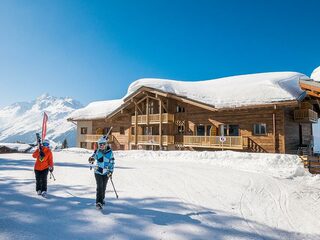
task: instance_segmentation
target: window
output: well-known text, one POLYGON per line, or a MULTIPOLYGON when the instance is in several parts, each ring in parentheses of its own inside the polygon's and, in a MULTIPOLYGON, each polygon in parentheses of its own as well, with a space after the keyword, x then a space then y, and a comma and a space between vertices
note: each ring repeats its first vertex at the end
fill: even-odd
POLYGON ((221 133, 221 135, 226 136, 237 136, 241 135, 239 133, 239 125, 235 125, 224 124, 220 125, 221 133))
POLYGON ((135 127, 131 127, 131 135, 135 135, 135 127))
POLYGON ((143 128, 143 131, 144 135, 153 135, 153 131, 154 133, 153 128, 154 127, 148 126, 147 126, 143 128))
POLYGON ((266 135, 267 133, 266 128, 266 124, 264 123, 258 123, 254 124, 254 135, 266 135))
POLYGON ((196 131, 196 135, 199 136, 205 136, 205 126, 201 124, 202 125, 197 125, 196 131))
POLYGON ((177 105, 176 110, 177 113, 181 112, 185 112, 185 108, 179 105, 177 105))
POLYGON ((152 101, 150 102, 149 103, 149 114, 154 114, 154 110, 155 106, 154 108, 154 102, 152 101))
POLYGON ((228 136, 239 136, 239 125, 228 125, 229 129, 228 136))
POLYGON ((123 135, 125 134, 125 130, 124 127, 120 127, 120 134, 123 135))
POLYGON ((80 142, 80 147, 83 148, 87 148, 87 143, 85 142, 80 142))
POLYGON ((87 127, 82 127, 81 130, 81 134, 87 134, 87 127))

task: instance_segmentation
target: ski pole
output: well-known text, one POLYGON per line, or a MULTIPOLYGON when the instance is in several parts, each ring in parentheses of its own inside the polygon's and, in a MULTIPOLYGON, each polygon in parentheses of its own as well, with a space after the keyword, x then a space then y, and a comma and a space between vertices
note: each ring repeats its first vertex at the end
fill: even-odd
POLYGON ((53 178, 55 182, 55 180, 56 180, 52 172, 50 170, 50 180, 52 175, 53 178))
POLYGON ((113 182, 112 177, 110 177, 110 180, 112 184, 113 188, 115 194, 117 199, 118 199, 118 195, 113 182))

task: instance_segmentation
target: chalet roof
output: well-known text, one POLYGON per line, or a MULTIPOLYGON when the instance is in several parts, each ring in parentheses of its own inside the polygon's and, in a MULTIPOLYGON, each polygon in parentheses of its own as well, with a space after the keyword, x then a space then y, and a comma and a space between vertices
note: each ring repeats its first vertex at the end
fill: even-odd
POLYGON ((270 73, 266 73, 252 74, 228 77, 210 80, 190 82, 161 79, 148 78, 135 81, 129 86, 127 94, 124 99, 135 91, 143 86, 161 90, 159 91, 170 93, 210 105, 217 109, 222 108, 233 108, 245 106, 267 104, 275 102, 298 100, 304 91, 300 88, 299 81, 301 79, 309 79, 306 75, 295 72, 274 72, 270 73))
POLYGON ((115 99, 117 100, 98 101, 90 103, 90 104, 83 108, 77 110, 70 114, 68 120, 76 121, 85 120, 93 120, 102 119, 106 118, 106 117, 123 103, 123 99, 115 99))
POLYGON ((140 79, 132 83, 129 87, 126 95, 121 99, 107 101, 103 101, 90 103, 87 107, 77 110, 71 114, 69 120, 85 120, 102 119, 112 115, 120 109, 125 108, 125 102, 140 91, 141 89, 154 90, 158 92, 171 94, 197 103, 201 103, 205 106, 209 106, 213 109, 217 109, 234 108, 250 106, 270 104, 274 103, 296 101, 305 96, 305 91, 300 88, 299 81, 302 79, 309 79, 306 75, 295 72, 272 72, 270 73, 263 73, 243 75, 222 78, 203 81, 196 81, 192 82, 150 78, 140 79))

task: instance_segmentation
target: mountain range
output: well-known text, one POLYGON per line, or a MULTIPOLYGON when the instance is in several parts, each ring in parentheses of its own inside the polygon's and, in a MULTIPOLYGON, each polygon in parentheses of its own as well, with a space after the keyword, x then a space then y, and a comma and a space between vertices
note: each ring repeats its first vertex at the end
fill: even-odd
POLYGON ((38 132, 41 134, 42 124, 42 120, 44 112, 48 115, 47 130, 47 138, 56 143, 62 143, 66 138, 69 146, 75 146, 76 140, 76 125, 66 120, 71 113, 77 109, 84 107, 80 102, 67 97, 63 98, 54 97, 47 94, 43 94, 31 102, 18 102, 0 109, 0 142, 15 143, 13 142, 34 143, 36 142, 35 133, 38 132))

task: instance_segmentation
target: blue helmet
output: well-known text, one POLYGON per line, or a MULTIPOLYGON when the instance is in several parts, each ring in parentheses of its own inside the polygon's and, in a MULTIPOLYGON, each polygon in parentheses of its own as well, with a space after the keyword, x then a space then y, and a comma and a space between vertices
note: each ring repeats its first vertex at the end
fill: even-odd
POLYGON ((42 143, 44 147, 48 147, 50 144, 49 140, 47 139, 43 140, 43 143, 42 143))

